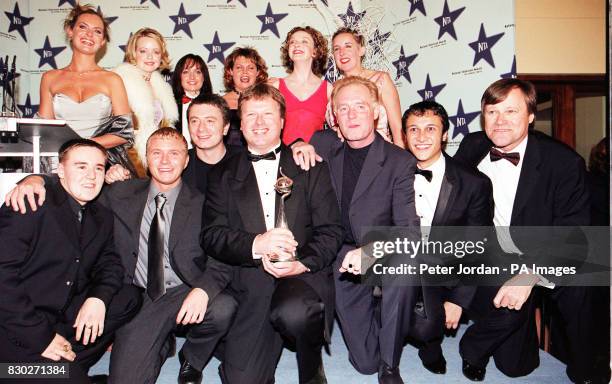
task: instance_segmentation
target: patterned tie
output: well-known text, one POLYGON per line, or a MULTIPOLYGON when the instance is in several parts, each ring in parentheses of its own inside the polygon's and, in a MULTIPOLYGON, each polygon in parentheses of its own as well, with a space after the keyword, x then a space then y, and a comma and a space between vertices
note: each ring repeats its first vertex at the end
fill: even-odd
POLYGON ((505 159, 512 163, 515 167, 519 164, 520 160, 520 153, 516 152, 509 152, 511 153, 502 152, 494 148, 491 148, 490 153, 490 160, 493 162, 497 161, 501 159, 505 159))
POLYGON ((148 259, 147 282, 147 292, 150 298, 154 301, 165 294, 164 275, 164 249, 165 227, 165 219, 163 213, 163 208, 166 202, 166 196, 160 193, 155 196, 156 212, 150 225, 148 244, 148 259))

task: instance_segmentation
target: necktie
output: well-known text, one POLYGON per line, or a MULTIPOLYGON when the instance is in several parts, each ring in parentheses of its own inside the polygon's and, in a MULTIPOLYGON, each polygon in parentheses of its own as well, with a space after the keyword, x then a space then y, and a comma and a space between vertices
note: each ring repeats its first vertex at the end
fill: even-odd
POLYGON ((186 104, 191 102, 192 98, 189 97, 185 95, 182 98, 182 104, 186 104))
POLYGON ((262 155, 254 154, 250 152, 246 153, 248 158, 251 162, 256 162, 262 160, 275 160, 276 158, 276 153, 280 153, 280 146, 274 150, 262 155))
POLYGON ((148 259, 147 282, 147 292, 151 300, 155 301, 165 293, 164 276, 164 255, 165 219, 162 211, 166 201, 166 196, 160 193, 155 196, 156 212, 154 216, 149 230, 148 247, 148 259))
POLYGON ((494 148, 491 148, 490 153, 490 159, 492 162, 497 161, 501 159, 505 159, 512 163, 516 167, 520 161, 520 154, 517 152, 512 152, 508 153, 502 152, 494 148))
POLYGON ((415 171, 415 175, 420 175, 424 177, 430 183, 433 177, 433 174, 431 170, 423 170, 417 167, 416 167, 415 171))

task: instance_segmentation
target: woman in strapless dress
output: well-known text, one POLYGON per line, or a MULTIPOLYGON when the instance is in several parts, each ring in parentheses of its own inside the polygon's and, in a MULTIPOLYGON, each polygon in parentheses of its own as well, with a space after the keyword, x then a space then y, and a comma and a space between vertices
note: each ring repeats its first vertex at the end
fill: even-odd
POLYGON ((40 105, 38 116, 47 119, 64 119, 70 127, 82 137, 90 138, 99 143, 109 150, 109 163, 122 165, 133 173, 133 167, 126 154, 126 149, 133 144, 133 128, 131 115, 126 93, 122 80, 117 74, 103 69, 96 62, 96 54, 109 40, 108 25, 100 11, 90 6, 76 5, 64 21, 64 28, 72 49, 72 57, 68 66, 64 68, 45 72, 42 77, 40 87, 40 105))
POLYGON ((336 66, 342 75, 347 76, 358 76, 369 80, 375 83, 378 89, 381 107, 377 124, 377 131, 387 140, 402 148, 405 148, 401 123, 401 108, 399 96, 396 88, 390 76, 387 72, 368 69, 362 67, 362 60, 366 52, 364 37, 354 30, 349 28, 344 27, 337 30, 332 37, 332 50, 336 66))
POLYGON ((267 81, 268 77, 267 68, 265 61, 253 47, 237 47, 226 57, 224 65, 224 84, 227 93, 223 97, 228 103, 230 110, 230 128, 224 140, 226 145, 246 146, 240 130, 240 117, 237 112, 238 100, 241 93, 254 84, 267 81))
POLYGON ((322 77, 326 71, 328 59, 328 43, 324 36, 318 31, 310 26, 293 28, 288 34, 281 48, 281 57, 285 68, 289 75, 284 78, 271 79, 270 83, 277 88, 285 96, 286 108, 285 125, 283 131, 282 140, 285 145, 289 145, 298 140, 309 141, 315 131, 322 130, 324 126, 326 107, 332 91, 332 85, 322 77))

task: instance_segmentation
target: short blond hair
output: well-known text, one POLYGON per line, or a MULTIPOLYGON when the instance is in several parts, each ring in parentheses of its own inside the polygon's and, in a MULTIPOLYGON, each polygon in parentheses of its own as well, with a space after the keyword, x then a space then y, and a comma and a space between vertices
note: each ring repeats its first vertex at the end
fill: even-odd
POLYGON ((358 76, 349 76, 336 81, 333 85, 333 89, 331 97, 332 104, 335 108, 335 100, 340 90, 345 87, 351 85, 359 85, 363 86, 368 90, 373 101, 377 103, 379 102, 378 89, 376 85, 371 81, 358 76))
POLYGON ((156 30, 151 28, 146 27, 140 29, 132 35, 129 39, 125 50, 124 61, 134 65, 136 64, 136 45, 139 38, 144 37, 148 37, 157 41, 161 50, 161 61, 159 69, 160 70, 170 69, 171 63, 165 40, 161 34, 156 30))
POLYGON ((181 143, 186 153, 188 150, 188 145, 186 140, 184 136, 177 129, 170 127, 163 127, 154 131, 148 138, 146 144, 146 149, 148 153, 149 144, 152 139, 156 137, 163 138, 172 138, 177 140, 181 143))

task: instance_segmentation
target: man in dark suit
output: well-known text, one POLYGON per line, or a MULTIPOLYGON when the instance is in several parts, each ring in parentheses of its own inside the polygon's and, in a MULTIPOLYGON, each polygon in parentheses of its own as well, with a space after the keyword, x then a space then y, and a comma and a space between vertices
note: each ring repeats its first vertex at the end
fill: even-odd
POLYGON ((55 361, 74 362, 69 371, 72 382, 88 382, 86 372, 101 356, 112 341, 115 331, 134 316, 140 304, 138 290, 122 284, 123 268, 113 240, 113 221, 111 212, 94 201, 103 184, 106 149, 91 140, 80 139, 67 142, 59 151, 59 183, 48 187, 47 204, 22 216, 5 206, 0 209, 0 242, 3 248, 0 258, 0 288, 2 295, 0 302, 0 362, 36 362, 55 361))
POLYGON ((224 166, 213 169, 209 175, 202 242, 203 247, 209 255, 235 267, 230 287, 239 304, 235 320, 227 335, 220 373, 223 383, 273 383, 275 369, 285 341, 296 349, 300 383, 325 383, 321 354, 322 345, 328 340, 333 320, 333 283, 331 279, 331 263, 340 244, 341 232, 339 218, 327 167, 320 164, 306 172, 296 166, 288 149, 281 145, 280 135, 284 120, 285 104, 282 96, 274 87, 260 83, 241 94, 238 108, 241 119, 241 127, 249 152, 240 153, 227 160, 224 166), (292 190, 284 205, 288 228, 279 228, 275 220, 279 210, 280 198, 273 187, 281 173, 293 180, 292 190), (293 254, 297 255, 297 260, 272 262, 274 256, 286 257, 293 254))
MULTIPOLYGON (((447 113, 443 106, 434 101, 423 101, 412 105, 405 111, 402 120, 402 125, 405 129, 407 148, 418 159, 414 183, 416 210, 421 222, 422 231, 429 233, 429 240, 436 240, 433 226, 491 226, 493 217, 492 185, 490 181, 484 174, 466 167, 449 157, 443 150, 448 134, 449 122, 447 113)), ((434 373, 441 374, 446 373, 446 362, 442 353, 441 345, 444 335, 444 327, 456 330, 463 311, 468 308, 476 290, 475 286, 441 284, 433 286, 423 285, 423 301, 426 318, 422 320, 418 317, 413 331, 422 343, 419 349, 419 355, 425 368, 434 373)))
MULTIPOLYGON (((535 118, 536 106, 536 91, 531 83, 515 79, 502 79, 491 84, 484 93, 481 102, 485 132, 470 133, 462 142, 455 158, 471 167, 477 168, 491 179, 495 204, 494 223, 504 252, 529 255, 529 246, 518 242, 508 236, 502 236, 504 228, 518 226, 574 226, 589 225, 589 199, 585 178, 584 160, 569 147, 543 134, 529 129, 535 118)), ((543 277, 533 274, 514 276, 501 287, 480 287, 474 300, 474 307, 486 316, 468 328, 460 344, 460 352, 464 360, 464 375, 473 380, 483 380, 488 360, 492 355, 499 370, 510 376, 528 375, 539 363, 537 340, 533 315, 532 289, 537 284, 548 288, 540 290, 555 302, 562 316, 570 343, 569 360, 567 371, 569 377, 578 383, 591 380, 593 360, 589 346, 592 339, 589 323, 592 301, 590 289, 583 287, 556 287, 543 277)))
POLYGON ((328 130, 315 133, 310 142, 321 157, 328 163, 335 192, 335 201, 340 207, 343 230, 343 245, 334 262, 334 274, 336 293, 336 311, 349 352, 349 360, 360 373, 371 374, 378 372, 379 383, 403 383, 398 368, 405 338, 408 333, 416 297, 416 288, 409 286, 382 286, 382 298, 374 297, 373 285, 361 284, 357 276, 366 270, 365 264, 362 270, 362 247, 366 245, 367 226, 407 226, 418 227, 419 221, 415 211, 413 182, 416 161, 411 154, 385 141, 375 130, 375 122, 379 109, 377 88, 372 82, 356 77, 348 77, 335 83, 332 96, 333 109, 345 142, 340 141, 335 132, 328 130))

